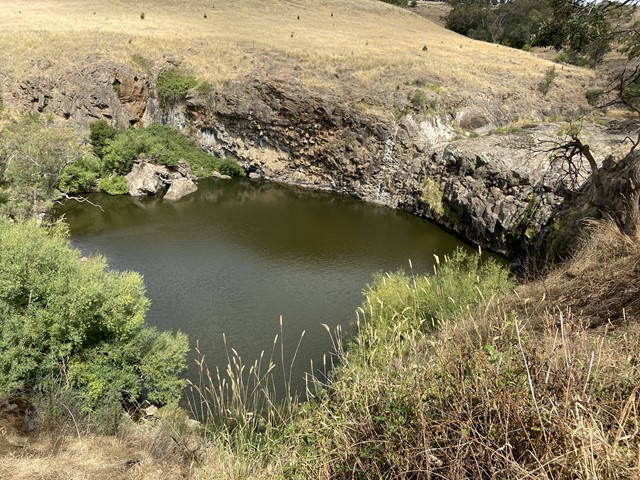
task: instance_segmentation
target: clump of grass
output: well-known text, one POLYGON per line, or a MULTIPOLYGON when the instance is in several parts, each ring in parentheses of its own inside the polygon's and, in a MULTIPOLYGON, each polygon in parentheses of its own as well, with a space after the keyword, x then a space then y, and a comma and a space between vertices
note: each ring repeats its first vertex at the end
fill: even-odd
POLYGON ((179 102, 184 101, 189 90, 197 86, 198 82, 194 76, 179 71, 175 69, 167 69, 158 76, 156 86, 159 102, 162 109, 166 109, 174 106, 179 102))
POLYGON ((420 197, 422 201, 426 204, 435 216, 440 217, 444 215, 443 193, 439 184, 435 181, 428 177, 426 177, 423 182, 420 197))
POLYGON ((149 73, 152 69, 153 64, 151 60, 142 55, 138 53, 133 53, 131 56, 131 60, 137 65, 142 68, 145 72, 149 73))
MULTIPOLYGON (((208 367, 203 356, 196 345, 198 375, 198 382, 188 382, 187 397, 191 415, 202 422, 204 437, 214 444, 216 449, 223 452, 232 459, 240 459, 253 474, 257 471, 282 470, 282 457, 288 443, 286 439, 294 419, 303 408, 300 396, 305 393, 292 391, 292 372, 305 332, 301 334, 291 360, 286 360, 283 341, 284 329, 280 318, 280 334, 275 336, 268 356, 264 352, 250 364, 245 363, 240 354, 228 344, 224 335, 224 347, 227 354, 227 365, 223 371, 217 366, 213 372, 208 367), (280 454, 280 458, 273 456, 276 451, 280 454), (279 376, 283 383, 276 381, 279 376)), ((208 470, 216 466, 210 462, 203 470, 208 470)))
POLYGON ((539 86, 540 92, 544 95, 546 95, 552 87, 557 76, 558 75, 555 66, 550 66, 545 72, 544 77, 539 86))

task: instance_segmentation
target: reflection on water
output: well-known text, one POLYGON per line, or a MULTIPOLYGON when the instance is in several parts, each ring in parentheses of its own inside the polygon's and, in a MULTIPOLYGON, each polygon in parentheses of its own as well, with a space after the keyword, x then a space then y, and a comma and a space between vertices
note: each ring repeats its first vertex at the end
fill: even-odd
POLYGON ((279 317, 283 316, 285 353, 293 354, 302 331, 306 330, 293 372, 294 386, 303 387, 302 378, 312 358, 316 366, 331 349, 331 341, 322 324, 334 327, 340 323, 346 330, 355 317, 354 311, 361 303, 363 290, 376 271, 391 271, 407 267, 411 258, 414 271, 423 272, 432 269, 433 254, 442 255, 452 252, 462 242, 427 221, 405 213, 325 192, 317 192, 276 184, 239 179, 228 181, 209 180, 200 182, 198 192, 177 202, 153 198, 113 197, 93 194, 91 201, 102 206, 103 211, 88 204, 69 203, 62 210, 69 223, 74 244, 86 253, 99 253, 107 257, 111 268, 136 270, 143 274, 148 295, 152 302, 147 318, 149 323, 164 329, 180 329, 188 334, 194 346, 197 339, 210 367, 227 364, 222 333, 248 364, 264 350, 270 350, 274 336, 279 333, 279 317))

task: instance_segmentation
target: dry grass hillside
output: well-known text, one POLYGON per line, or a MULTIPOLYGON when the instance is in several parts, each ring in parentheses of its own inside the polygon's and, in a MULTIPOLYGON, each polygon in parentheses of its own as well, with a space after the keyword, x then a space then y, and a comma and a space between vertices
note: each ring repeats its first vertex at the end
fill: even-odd
MULTIPOLYGON (((375 0, 348 1, 330 0, 317 1, 307 0, 288 1, 230 0, 208 1, 149 0, 137 1, 23 0, 3 3, 0 13, 0 70, 10 82, 41 71, 53 76, 58 71, 101 57, 131 63, 133 59, 156 66, 164 64, 167 57, 180 58, 183 67, 200 78, 219 86, 230 80, 275 75, 300 79, 312 90, 334 83, 343 84, 350 95, 363 97, 362 88, 371 90, 374 99, 378 91, 391 91, 416 80, 445 88, 453 108, 470 94, 479 102, 495 101, 506 112, 515 109, 524 114, 541 101, 531 92, 536 90, 546 71, 552 64, 528 53, 468 39, 447 30, 410 10, 403 10, 375 0)), ((584 105, 584 91, 592 80, 592 73, 583 69, 561 66, 552 92, 543 101, 584 105)))

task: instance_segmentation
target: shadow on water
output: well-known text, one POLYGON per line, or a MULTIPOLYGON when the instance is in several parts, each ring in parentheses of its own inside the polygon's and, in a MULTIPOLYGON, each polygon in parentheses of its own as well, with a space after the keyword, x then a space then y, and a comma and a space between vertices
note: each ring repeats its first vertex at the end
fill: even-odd
MULTIPOLYGON (((275 336, 280 334, 279 321, 283 317, 285 358, 289 362, 302 333, 306 331, 292 373, 293 388, 304 388, 303 378, 311 360, 318 366, 331 350, 331 340, 322 324, 333 327, 340 325, 348 336, 355 311, 362 301, 362 292, 376 271, 392 271, 408 267, 410 259, 416 273, 431 271, 434 253, 441 257, 459 247, 471 249, 460 240, 427 221, 406 213, 326 192, 312 191, 278 184, 240 179, 228 181, 209 180, 200 182, 197 193, 176 202, 155 198, 113 197, 99 194, 91 195, 91 201, 102 206, 103 211, 88 204, 69 203, 60 209, 69 223, 73 243, 86 254, 97 253, 106 256, 112 268, 134 270, 142 274, 152 303, 146 320, 162 329, 183 330, 194 344, 197 339, 209 366, 224 369, 227 359, 221 334, 249 365, 262 351, 269 351, 275 336)), ((194 366, 188 373, 192 379, 197 373, 194 366)))

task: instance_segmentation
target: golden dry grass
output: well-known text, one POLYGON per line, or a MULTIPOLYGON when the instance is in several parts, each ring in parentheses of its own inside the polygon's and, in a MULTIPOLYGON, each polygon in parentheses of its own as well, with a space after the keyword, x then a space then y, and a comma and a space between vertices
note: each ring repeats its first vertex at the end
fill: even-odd
MULTIPOLYGON (((387 300, 384 308, 395 311, 390 328, 399 332, 391 343, 384 336, 385 328, 373 314, 358 337, 358 346, 350 350, 343 359, 329 391, 309 417, 306 431, 313 432, 314 448, 299 460, 310 469, 307 478, 410 478, 455 479, 479 478, 620 480, 640 478, 639 395, 637 351, 640 346, 640 326, 635 322, 618 323, 615 328, 592 329, 591 319, 571 307, 571 302, 586 296, 598 308, 604 305, 610 312, 637 307, 637 300, 628 301, 626 293, 637 289, 640 242, 620 235, 614 224, 600 223, 573 263, 545 280, 548 289, 551 282, 557 295, 564 288, 568 298, 558 303, 537 282, 520 288, 520 294, 487 302, 480 311, 462 311, 456 322, 451 319, 438 330, 425 336, 412 319, 414 303, 402 301, 397 309, 387 300), (577 281, 567 283, 564 273, 575 269, 577 281)), ((422 296, 427 292, 414 281, 406 283, 404 296, 422 296)))
POLYGON ((118 436, 110 436, 74 431, 73 427, 51 430, 44 429, 29 435, 13 432, 6 429, 0 430, 0 478, 18 480, 33 480, 37 479, 56 480, 109 480, 120 479, 143 480, 155 480, 161 478, 168 480, 187 478, 192 472, 189 464, 182 461, 175 454, 171 440, 163 436, 160 430, 146 430, 140 425, 137 432, 118 436))
MULTIPOLYGON (((264 75, 285 64, 284 75, 297 75, 311 82, 316 73, 328 76, 350 76, 356 80, 388 87, 397 86, 397 76, 408 79, 422 78, 433 83, 446 85, 448 91, 474 93, 479 90, 502 99, 506 110, 512 100, 530 95, 551 64, 528 53, 468 39, 449 31, 410 11, 396 8, 375 0, 347 1, 332 0, 262 1, 257 0, 211 1, 144 0, 134 1, 25 0, 13 2, 4 0, 0 9, 0 64, 9 77, 20 78, 43 69, 50 71, 71 67, 93 55, 125 61, 136 53, 157 64, 166 56, 174 56, 184 60, 183 66, 199 77, 217 84, 249 75, 264 75), (302 65, 302 72, 294 73, 292 65, 302 65)), ((565 66, 560 69, 555 95, 580 97, 593 75, 586 70, 565 66)))
POLYGON ((562 265, 538 281, 529 283, 519 287, 517 291, 525 307, 526 315, 539 324, 543 323, 537 317, 537 312, 548 311, 568 310, 586 326, 590 327, 607 326, 618 326, 623 322, 636 322, 640 316, 640 240, 631 238, 621 233, 613 224, 598 222, 594 222, 588 226, 589 235, 570 261, 562 265))

